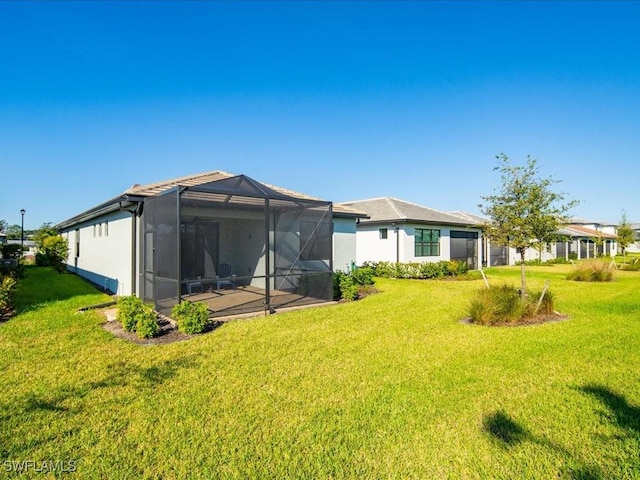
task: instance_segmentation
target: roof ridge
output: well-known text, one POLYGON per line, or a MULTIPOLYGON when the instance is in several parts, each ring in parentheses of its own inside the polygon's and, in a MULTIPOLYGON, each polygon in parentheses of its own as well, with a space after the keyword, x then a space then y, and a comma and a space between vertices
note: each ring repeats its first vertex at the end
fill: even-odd
POLYGON ((430 207, 413 202, 405 200, 394 198, 396 197, 387 197, 396 201, 411 205, 417 207, 427 209, 436 212, 445 214, 449 214, 447 212, 430 207))
POLYGON ((180 184, 180 182, 188 180, 198 180, 196 179, 218 174, 225 176, 231 177, 238 176, 232 173, 220 170, 213 170, 194 174, 181 176, 170 179, 166 179, 161 181, 149 183, 143 185, 139 184, 134 185, 125 191, 125 193, 129 193, 134 191, 138 189, 145 189, 164 186, 162 185, 180 184))
POLYGON ((404 214, 396 207, 395 202, 400 200, 392 197, 385 197, 385 199, 395 213, 399 216, 397 217, 408 219, 407 215, 404 214))
POLYGON ((392 197, 386 197, 382 197, 368 198, 364 199, 354 200, 349 201, 337 202, 335 203, 342 204, 350 204, 367 202, 387 199, 392 197))

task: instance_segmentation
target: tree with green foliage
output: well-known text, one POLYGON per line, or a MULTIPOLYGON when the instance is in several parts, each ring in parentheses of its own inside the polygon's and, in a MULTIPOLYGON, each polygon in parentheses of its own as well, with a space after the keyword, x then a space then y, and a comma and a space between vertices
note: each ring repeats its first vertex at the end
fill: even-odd
POLYGON ((567 212, 576 205, 577 201, 565 201, 565 194, 552 191, 551 187, 560 181, 552 177, 544 178, 540 177, 536 158, 528 156, 526 166, 513 165, 508 156, 503 153, 497 156, 499 165, 493 169, 501 173, 501 186, 494 195, 481 196, 485 203, 479 205, 481 210, 490 220, 482 226, 486 236, 494 243, 514 248, 520 256, 521 264, 521 295, 523 299, 526 295, 525 254, 527 248, 534 247, 552 241, 558 229, 568 223, 567 212))
POLYGON ((35 235, 35 239, 38 249, 42 249, 44 241, 47 237, 58 236, 59 232, 54 228, 50 222, 47 223, 43 223, 40 228, 36 231, 35 235))
POLYGON ((8 228, 8 223, 6 220, 2 219, 0 219, 0 232, 6 232, 6 231, 8 228))
POLYGON ((46 237, 43 241, 42 246, 39 252, 46 258, 46 263, 60 273, 66 272, 66 268, 65 264, 68 257, 68 240, 58 235, 46 237))
POLYGON ((57 271, 62 273, 66 270, 65 263, 68 257, 68 240, 61 237, 56 229, 51 226, 51 223, 44 223, 35 234, 35 238, 38 249, 36 257, 36 261, 38 265, 47 265, 52 267, 57 271))
POLYGON ((617 241, 622 251, 623 255, 623 264, 626 264, 626 248, 634 242, 634 232, 627 218, 626 211, 623 211, 621 219, 619 224, 617 228, 617 241))
MULTIPOLYGON (((7 225, 5 232, 7 236, 7 239, 21 239, 22 232, 22 228, 21 225, 15 224, 11 225, 7 225)), ((27 234, 26 230, 24 233, 26 239, 27 234)))

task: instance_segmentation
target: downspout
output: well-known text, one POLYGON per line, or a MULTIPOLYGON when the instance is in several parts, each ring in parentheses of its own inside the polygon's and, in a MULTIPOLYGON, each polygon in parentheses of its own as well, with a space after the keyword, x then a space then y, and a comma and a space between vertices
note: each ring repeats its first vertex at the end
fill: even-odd
POLYGON ((137 232, 136 225, 136 212, 132 210, 131 215, 131 243, 132 247, 131 254, 131 294, 135 296, 136 294, 136 278, 137 280, 136 269, 137 259, 136 254, 137 250, 136 233, 137 232))
POLYGON ((393 221, 392 226, 394 227, 396 239, 396 263, 400 263, 400 243, 399 232, 399 228, 393 221))

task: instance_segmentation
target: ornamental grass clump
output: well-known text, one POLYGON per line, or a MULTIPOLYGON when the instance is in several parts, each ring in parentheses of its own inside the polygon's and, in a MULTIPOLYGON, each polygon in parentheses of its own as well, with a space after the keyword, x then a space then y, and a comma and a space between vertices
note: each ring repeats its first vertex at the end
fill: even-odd
POLYGON ((614 275, 608 263, 598 260, 591 260, 577 264, 575 269, 567 275, 567 279, 570 280, 588 282, 610 282, 614 280, 614 275))
POLYGON ((555 312, 553 294, 547 290, 542 297, 542 292, 528 292, 526 296, 522 297, 519 289, 509 285, 500 285, 480 290, 475 298, 470 301, 468 312, 472 323, 484 325, 512 325, 522 323, 530 323, 539 315, 549 315, 555 312))

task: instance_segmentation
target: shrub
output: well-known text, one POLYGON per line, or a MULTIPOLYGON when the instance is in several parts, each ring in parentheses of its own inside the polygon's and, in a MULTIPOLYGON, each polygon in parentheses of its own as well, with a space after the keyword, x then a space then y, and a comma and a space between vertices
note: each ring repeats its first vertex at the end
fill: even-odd
POLYGON ((1 278, 0 285, 0 315, 4 314, 11 311, 13 307, 13 300, 14 296, 15 288, 17 284, 16 280, 10 276, 6 276, 1 278))
POLYGON ((157 315, 153 308, 149 305, 145 305, 143 304, 141 309, 135 315, 136 322, 135 329, 139 338, 153 338, 159 333, 159 326, 157 322, 157 315))
POLYGON ((342 296, 341 294, 340 283, 342 278, 348 275, 348 274, 340 270, 334 271, 333 282, 333 300, 335 301, 340 300, 342 296))
POLYGON ((363 268, 358 268, 352 271, 351 274, 355 283, 358 285, 373 285, 374 283, 373 276, 374 278, 374 272, 372 268, 368 267, 361 267, 363 268))
POLYGON ((433 279, 442 278, 446 276, 457 276, 467 273, 469 269, 467 263, 453 260, 448 261, 444 260, 437 262, 415 262, 403 263, 381 262, 364 262, 363 267, 372 269, 374 276, 390 278, 425 279, 433 279))
POLYGON ((136 327, 138 314, 142 312, 145 306, 141 299, 133 295, 131 296, 124 296, 119 298, 117 302, 118 309, 116 318, 121 324, 125 331, 135 331, 136 327))
POLYGON ((549 314, 554 312, 554 296, 548 289, 537 312, 536 309, 541 293, 529 293, 523 300, 518 289, 507 284, 480 290, 475 298, 471 300, 468 311, 472 322, 483 325, 514 324, 527 320, 537 314, 549 314))
POLYGON ((583 261, 575 266, 577 267, 566 276, 568 280, 591 282, 606 282, 613 281, 614 279, 613 271, 609 267, 609 263, 597 260, 583 261))
POLYGON ((17 260, 21 258, 23 250, 21 244, 7 244, 9 243, 0 245, 0 252, 3 259, 10 259, 17 260))
POLYGON ((349 301, 355 300, 375 292, 374 283, 374 270, 370 267, 363 267, 355 269, 349 273, 338 271, 334 272, 333 283, 333 300, 339 300, 341 299, 349 301))
POLYGON ((345 275, 340 278, 339 283, 340 290, 341 294, 341 298, 348 301, 356 300, 358 297, 358 286, 356 284, 352 275, 345 275))
MULTIPOLYGON (((66 272, 66 267, 65 263, 68 256, 68 240, 60 236, 56 235, 57 236, 48 236, 42 240, 40 261, 43 262, 52 267, 60 273, 66 272)), ((36 262, 38 262, 38 257, 36 257, 36 262)))
POLYGON ((172 317, 177 321, 179 331, 188 334, 195 334, 203 332, 209 322, 209 312, 206 304, 199 302, 184 301, 175 305, 172 310, 172 317))

